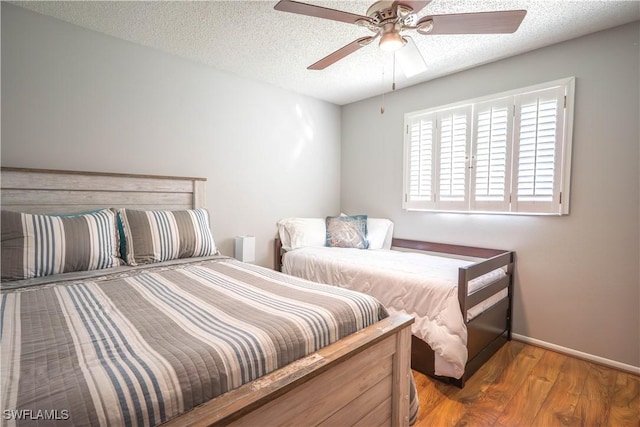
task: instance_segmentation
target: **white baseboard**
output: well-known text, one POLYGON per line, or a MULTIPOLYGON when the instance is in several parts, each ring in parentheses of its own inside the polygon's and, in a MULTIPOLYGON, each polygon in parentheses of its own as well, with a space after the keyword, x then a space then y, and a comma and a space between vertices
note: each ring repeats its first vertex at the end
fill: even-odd
POLYGON ((512 333, 512 338, 518 341, 544 348, 560 353, 566 354, 578 358, 623 371, 631 373, 636 375, 640 375, 640 367, 635 366, 619 362, 568 348, 518 334, 512 333))

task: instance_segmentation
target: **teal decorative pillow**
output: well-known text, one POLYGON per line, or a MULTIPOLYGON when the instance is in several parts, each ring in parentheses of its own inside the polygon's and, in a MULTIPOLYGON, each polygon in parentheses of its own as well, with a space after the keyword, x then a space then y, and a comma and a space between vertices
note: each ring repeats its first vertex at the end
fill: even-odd
POLYGON ((177 211, 119 209, 126 242, 126 253, 125 260, 130 265, 148 264, 182 258, 197 257, 214 255, 218 253, 209 225, 209 219, 208 212, 204 209, 181 210, 177 211))
POLYGON ((40 215, 7 211, 2 211, 2 268, 2 280, 17 280, 45 276, 67 272, 95 270, 117 266, 122 264, 119 258, 119 245, 115 211, 108 209, 84 214, 59 216, 55 215, 40 215))
POLYGON ((332 247, 367 249, 370 246, 367 238, 367 215, 355 215, 353 216, 346 216, 326 217, 326 246, 332 247))

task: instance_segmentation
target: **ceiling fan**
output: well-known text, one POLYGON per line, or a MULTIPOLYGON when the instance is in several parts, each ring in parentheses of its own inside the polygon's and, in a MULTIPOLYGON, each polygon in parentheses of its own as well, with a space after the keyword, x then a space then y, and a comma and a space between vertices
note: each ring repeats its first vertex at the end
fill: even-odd
POLYGON ((368 9, 365 16, 291 0, 281 0, 273 7, 277 10, 353 24, 366 28, 375 34, 357 39, 309 66, 309 70, 322 70, 372 42, 380 36, 379 47, 384 51, 398 51, 397 59, 407 78, 427 70, 426 64, 419 50, 411 38, 403 33, 412 29, 420 35, 462 34, 491 34, 512 33, 517 30, 526 14, 526 10, 517 10, 436 15, 430 15, 418 18, 417 14, 431 2, 431 0, 378 1, 368 9))

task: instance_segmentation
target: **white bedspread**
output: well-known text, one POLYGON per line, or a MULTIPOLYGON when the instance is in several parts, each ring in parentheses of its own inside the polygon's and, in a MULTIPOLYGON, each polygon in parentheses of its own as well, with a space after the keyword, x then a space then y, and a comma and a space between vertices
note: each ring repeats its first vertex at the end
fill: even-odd
MULTIPOLYGON (((413 334, 428 343, 435 353, 435 374, 459 379, 463 374, 467 359, 467 332, 460 308, 457 294, 458 268, 472 263, 471 261, 412 252, 319 247, 305 247, 286 252, 283 261, 283 272, 310 280, 342 287, 366 293, 375 297, 391 312, 402 312, 414 316, 416 320, 412 328, 413 334)), ((505 274, 501 268, 470 281, 470 293, 505 274)), ((494 302, 485 302, 480 309, 490 306, 494 302)))

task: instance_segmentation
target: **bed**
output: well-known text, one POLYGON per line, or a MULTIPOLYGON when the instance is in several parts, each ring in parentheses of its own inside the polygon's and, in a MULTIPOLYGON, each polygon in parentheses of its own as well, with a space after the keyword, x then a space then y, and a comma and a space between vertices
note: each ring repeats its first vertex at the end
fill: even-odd
POLYGON ((410 316, 389 313, 377 300, 366 295, 318 284, 222 256, 216 251, 204 205, 204 179, 9 168, 2 167, 2 345, 1 387, 3 423, 9 426, 33 421, 84 425, 356 425, 408 425, 417 414, 417 397, 410 369, 410 316), (25 241, 43 243, 31 247, 25 241), (40 235, 54 236, 46 242, 40 235))
POLYGON ((412 368, 441 380, 463 387, 466 380, 507 341, 511 339, 511 311, 515 254, 509 251, 392 238, 393 226, 390 221, 352 215, 350 222, 360 219, 370 226, 357 229, 333 229, 334 236, 346 231, 349 245, 338 242, 337 247, 327 247, 331 232, 329 221, 338 220, 342 224, 347 216, 336 217, 318 218, 289 218, 278 222, 279 234, 275 241, 276 266, 287 274, 370 294, 382 302, 391 312, 408 314, 417 319, 412 326, 412 368), (371 247, 363 247, 362 242, 370 243, 371 247), (368 231, 370 239, 361 238, 368 231))

